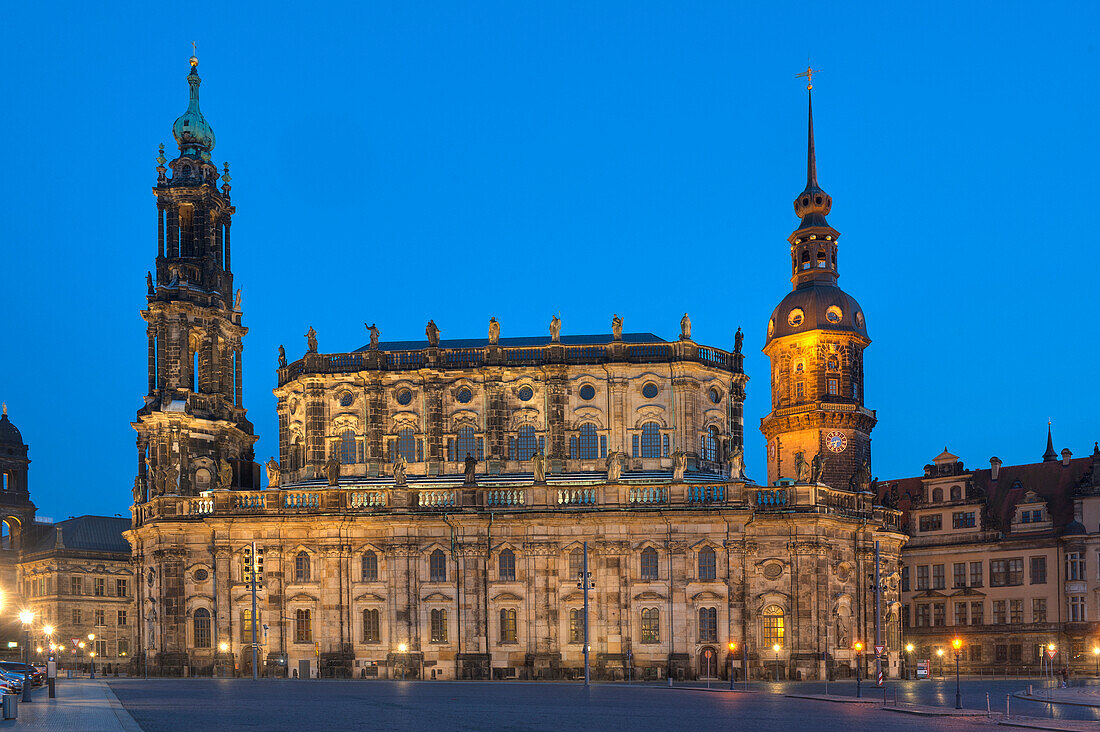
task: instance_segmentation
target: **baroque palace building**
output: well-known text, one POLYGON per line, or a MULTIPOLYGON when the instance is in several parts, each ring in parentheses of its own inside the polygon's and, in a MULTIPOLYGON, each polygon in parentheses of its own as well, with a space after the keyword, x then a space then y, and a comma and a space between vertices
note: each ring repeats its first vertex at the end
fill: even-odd
MULTIPOLYGON (((494 318, 485 339, 445 340, 431 321, 422 340, 381 342, 373 325, 369 345, 348 352, 321 354, 311 327, 304 356, 277 368, 279 455, 267 463, 268 485, 261 489, 241 387, 242 311, 232 292, 229 184, 211 160, 215 135, 199 109, 197 59, 191 58, 190 105, 173 127, 180 156, 158 159, 156 274, 148 276, 148 391, 136 421, 138 457, 129 541, 133 547, 139 664, 158 674, 251 672, 253 627, 258 632, 263 672, 277 674, 444 678, 554 678, 578 673, 583 664, 582 570, 585 546, 591 575, 590 645, 596 677, 708 677, 747 672, 809 679, 854 669, 853 640, 875 638, 874 557, 879 547, 883 591, 879 631, 895 650, 901 627, 899 552, 906 541, 898 511, 877 504, 871 486, 869 437, 876 415, 864 407, 862 353, 870 341, 859 304, 837 287, 837 232, 825 221, 832 199, 818 186, 810 112, 807 186, 794 202, 801 223, 790 238, 793 290, 773 313, 764 350, 772 360, 772 410, 761 425, 769 441, 768 484, 746 479, 742 445, 745 386, 739 331, 732 351, 696 343, 686 314, 675 342, 646 333, 625 333, 617 315, 608 334, 568 337, 555 317, 548 337, 503 337, 494 318), (248 559, 253 541, 264 558, 254 617, 248 559)), ((888 659, 888 673, 899 671, 896 649, 888 659)))

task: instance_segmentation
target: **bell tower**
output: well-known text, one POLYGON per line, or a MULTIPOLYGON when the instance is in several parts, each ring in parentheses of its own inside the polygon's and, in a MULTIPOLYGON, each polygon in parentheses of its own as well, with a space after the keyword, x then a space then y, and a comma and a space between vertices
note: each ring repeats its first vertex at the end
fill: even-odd
POLYGON ((188 109, 172 124, 180 155, 170 162, 165 158, 163 144, 157 159, 157 253, 154 273, 147 273, 147 308, 140 313, 147 324, 148 350, 147 394, 133 426, 137 432, 138 463, 134 489, 135 505, 162 495, 196 495, 206 490, 258 486, 258 468, 253 461, 254 432, 243 405, 242 370, 243 338, 248 329, 243 326, 239 289, 234 296, 231 262, 230 229, 235 208, 231 205, 228 164, 220 174, 211 158, 216 136, 199 108, 198 58, 190 57, 188 109))
POLYGON ((772 410, 760 423, 767 442, 768 481, 773 484, 781 479, 812 480, 814 457, 821 455, 820 481, 834 488, 868 490, 870 479, 870 433, 876 423, 875 412, 864 407, 863 350, 870 344, 863 312, 856 300, 838 287, 838 232, 825 220, 833 202, 817 181, 812 102, 812 84, 808 84, 809 107, 806 187, 794 200, 795 212, 802 222, 789 237, 792 290, 771 314, 764 351, 771 363, 772 410))

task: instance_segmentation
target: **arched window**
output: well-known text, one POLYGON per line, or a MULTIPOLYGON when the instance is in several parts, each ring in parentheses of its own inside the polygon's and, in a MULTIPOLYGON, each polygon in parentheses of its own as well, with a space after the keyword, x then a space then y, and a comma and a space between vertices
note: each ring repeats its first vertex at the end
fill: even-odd
POLYGON ((599 441, 595 425, 588 423, 580 426, 578 433, 576 458, 581 459, 596 459, 599 455, 599 441))
POLYGON ((804 250, 801 255, 801 268, 805 270, 810 268, 810 257, 809 252, 804 250))
POLYGON ((658 555, 656 550, 652 547, 646 547, 641 554, 641 580, 658 580, 658 555))
POLYGON ((500 643, 517 643, 517 610, 508 608, 506 609, 501 609, 499 614, 500 618, 500 643))
POLYGON ((308 643, 313 641, 312 633, 311 609, 297 609, 295 615, 295 642, 300 643, 308 643))
POLYGON ((512 550, 507 548, 500 552, 498 560, 498 578, 502 581, 514 581, 516 576, 515 563, 515 556, 512 550))
POLYGON ((570 643, 577 644, 582 644, 584 641, 584 619, 583 610, 579 609, 571 609, 569 615, 570 626, 569 631, 570 643))
POLYGON ((580 575, 583 570, 583 566, 584 554, 582 549, 579 547, 572 550, 569 556, 569 580, 579 579, 580 575))
POLYGON ((397 449, 397 453, 409 462, 417 462, 415 432, 410 428, 398 429, 397 449))
POLYGON ((513 457, 513 459, 524 461, 530 460, 538 451, 538 446, 535 428, 530 425, 522 425, 518 431, 516 441, 516 453, 513 457))
POLYGON ((310 566, 310 558, 307 552, 301 550, 295 557, 295 582, 309 582, 311 577, 310 566))
POLYGON ((365 609, 362 614, 363 622, 363 643, 376 643, 380 642, 379 609, 365 609))
POLYGON ((819 249, 817 253, 817 268, 826 268, 826 255, 825 250, 819 249))
POLYGON ((429 561, 429 573, 430 581, 437 582, 442 582, 446 581, 446 558, 444 552, 437 548, 430 556, 429 561))
POLYGON ((640 643, 658 643, 660 639, 659 624, 660 612, 658 608, 644 608, 641 614, 641 624, 640 643))
POLYGON ((464 461, 467 456, 477 457, 475 432, 473 428, 468 426, 459 428, 455 442, 455 457, 458 462, 464 461))
POLYGON ((784 646, 785 627, 784 622, 784 610, 777 605, 767 605, 761 613, 762 621, 762 640, 764 648, 770 648, 776 645, 784 646))
POLYGON ((378 577, 378 561, 377 556, 374 551, 365 551, 362 557, 361 566, 361 577, 362 581, 377 581, 378 577))
POLYGON ((355 438, 355 433, 351 430, 347 430, 342 433, 340 443, 340 460, 343 465, 349 465, 357 462, 357 449, 355 438))
POLYGON ((717 608, 699 608, 699 642, 717 642, 717 608))
POLYGON ((698 580, 712 580, 716 579, 716 554, 713 548, 709 547, 705 547, 699 551, 698 558, 698 580))
POLYGON ((952 501, 956 501, 961 499, 961 486, 955 485, 950 488, 950 497, 952 501))
POLYGON ((942 487, 935 487, 932 492, 932 502, 942 502, 944 495, 942 487))
POLYGON ((827 369, 835 371, 839 369, 839 364, 838 359, 834 356, 830 356, 827 361, 827 369))
POLYGON ((640 457, 645 458, 653 458, 660 457, 660 427, 658 423, 654 422, 648 422, 642 425, 641 438, 641 452, 640 457))
POLYGON ((195 610, 193 617, 194 643, 194 648, 210 648, 211 644, 211 615, 209 610, 205 608, 199 608, 195 610))
POLYGON ((433 609, 430 613, 430 642, 437 643, 447 643, 447 611, 444 609, 433 609))
POLYGON ((719 461, 719 435, 717 427, 711 425, 702 439, 702 456, 704 460, 715 462, 719 461))

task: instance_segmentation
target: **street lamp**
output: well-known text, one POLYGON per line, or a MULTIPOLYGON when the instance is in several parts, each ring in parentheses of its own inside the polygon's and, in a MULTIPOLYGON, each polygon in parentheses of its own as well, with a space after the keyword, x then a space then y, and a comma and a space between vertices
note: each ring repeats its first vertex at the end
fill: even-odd
POLYGON ((939 660, 940 675, 943 676, 942 671, 942 658, 944 654, 944 650, 941 648, 937 648, 936 653, 939 660))
POLYGON ((25 633, 24 668, 24 673, 22 697, 22 702, 31 702, 30 693, 30 679, 29 675, 30 657, 30 651, 29 636, 30 626, 34 618, 34 613, 28 610, 25 610, 19 613, 19 618, 23 625, 25 633))
POLYGON ((1092 652, 1096 661, 1097 675, 1100 676, 1100 646, 1095 646, 1097 647, 1093 647, 1092 652))
POLYGON ((405 670, 406 660, 405 655, 407 652, 407 643, 401 642, 398 646, 398 651, 401 655, 401 678, 404 679, 405 677, 405 670))
POLYGON ((777 683, 780 679, 779 662, 779 652, 781 648, 779 644, 773 644, 772 650, 775 654, 776 666, 776 679, 777 683))
POLYGON ((729 687, 732 692, 734 689, 733 656, 737 646, 736 642, 731 640, 728 644, 729 654, 729 687))
POLYGON ((228 643, 223 641, 219 645, 219 650, 223 653, 225 653, 228 649, 228 643))
POLYGON ((95 634, 91 632, 88 636, 89 646, 92 650, 90 652, 90 678, 93 679, 95 678, 95 670, 94 659, 95 655, 94 650, 94 646, 95 634))
POLYGON ((863 643, 857 640, 854 644, 854 649, 856 653, 857 663, 857 698, 861 698, 861 687, 862 665, 862 657, 863 643))
POLYGON ((963 643, 961 638, 955 637, 951 642, 954 653, 956 664, 956 709, 962 709, 959 664, 961 652, 961 648, 963 643))
POLYGON ((905 662, 906 666, 904 675, 907 680, 909 678, 909 674, 911 670, 911 655, 914 649, 914 645, 910 642, 905 645, 905 649, 906 655, 905 662))

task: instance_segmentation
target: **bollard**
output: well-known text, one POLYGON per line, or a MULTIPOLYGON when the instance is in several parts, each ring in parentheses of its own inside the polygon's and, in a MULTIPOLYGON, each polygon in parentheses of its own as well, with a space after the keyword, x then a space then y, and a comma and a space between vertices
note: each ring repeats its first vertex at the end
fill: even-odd
POLYGON ((1006 694, 1006 710, 1005 715, 1006 719, 1010 719, 1010 706, 1011 694, 1006 694))
POLYGON ((987 709, 987 718, 991 718, 991 713, 990 696, 988 692, 986 693, 987 709))
POLYGON ((55 698, 55 678, 50 676, 47 680, 48 688, 48 698, 55 698))

